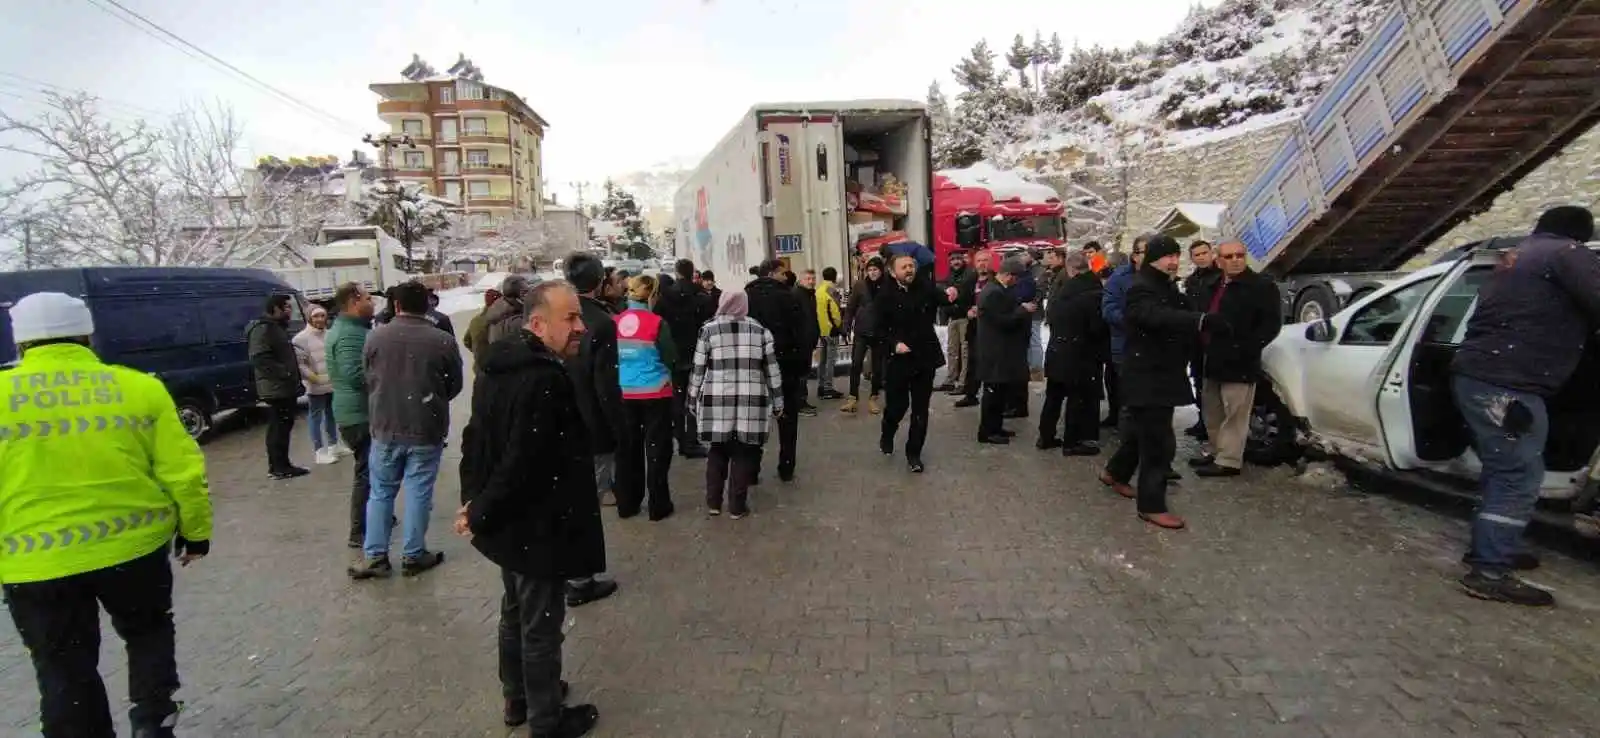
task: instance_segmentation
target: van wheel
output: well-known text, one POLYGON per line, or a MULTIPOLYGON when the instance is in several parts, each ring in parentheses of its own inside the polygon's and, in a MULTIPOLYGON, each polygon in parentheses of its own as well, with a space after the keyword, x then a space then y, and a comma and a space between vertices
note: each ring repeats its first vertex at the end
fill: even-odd
POLYGON ((1245 462, 1260 466, 1275 466, 1293 462, 1302 455, 1297 441, 1295 420, 1288 408, 1277 395, 1269 382, 1263 381, 1258 383, 1254 399, 1244 457, 1245 462))
POLYGON ((1338 310, 1338 303, 1332 291, 1326 286, 1318 284, 1304 288, 1296 302, 1294 317, 1294 322, 1301 323, 1314 322, 1331 317, 1338 310))
POLYGON ((198 442, 203 443, 207 440, 212 428, 212 416, 209 409, 209 404, 198 398, 187 397, 179 399, 176 403, 179 419, 188 435, 198 442))

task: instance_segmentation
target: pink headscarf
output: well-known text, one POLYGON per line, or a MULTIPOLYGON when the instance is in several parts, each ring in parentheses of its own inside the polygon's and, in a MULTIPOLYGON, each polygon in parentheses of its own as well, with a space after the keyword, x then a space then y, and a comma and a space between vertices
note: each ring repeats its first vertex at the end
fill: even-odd
POLYGON ((723 292, 720 303, 716 311, 716 316, 727 316, 735 318, 746 318, 749 312, 748 299, 746 294, 743 290, 734 289, 723 292))

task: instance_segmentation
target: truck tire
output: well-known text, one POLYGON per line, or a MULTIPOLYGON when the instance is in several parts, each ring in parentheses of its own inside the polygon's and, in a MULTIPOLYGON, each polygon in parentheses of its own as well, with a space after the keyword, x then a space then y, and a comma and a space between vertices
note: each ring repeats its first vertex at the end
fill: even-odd
POLYGON ((204 444, 209 440, 213 425, 213 418, 210 401, 206 398, 190 394, 179 397, 175 402, 179 418, 185 430, 197 443, 204 444))
POLYGON ((1292 322, 1297 323, 1311 322, 1331 317, 1339 308, 1339 302, 1330 288, 1321 284, 1314 284, 1303 288, 1296 300, 1292 322))
POLYGON ((1269 381, 1264 379, 1258 382, 1254 398, 1244 456, 1246 462, 1254 465, 1270 467, 1294 462, 1302 455, 1297 436, 1297 422, 1286 405, 1276 393, 1269 381))

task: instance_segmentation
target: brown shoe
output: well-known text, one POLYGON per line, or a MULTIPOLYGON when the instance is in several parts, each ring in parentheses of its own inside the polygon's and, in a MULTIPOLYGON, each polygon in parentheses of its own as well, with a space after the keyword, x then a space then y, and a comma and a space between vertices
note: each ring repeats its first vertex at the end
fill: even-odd
POLYGON ((1137 497, 1137 493, 1132 487, 1127 484, 1118 482, 1106 471, 1101 471, 1098 476, 1100 482, 1125 498, 1134 499, 1137 497))
POLYGON ((876 396, 869 396, 867 403, 869 413, 873 415, 878 415, 882 411, 876 396))
POLYGON ((1183 529, 1186 525, 1185 521, 1180 517, 1175 514, 1169 512, 1167 513, 1139 513, 1138 517, 1148 523, 1164 529, 1175 530, 1183 529))
POLYGON ((846 413, 853 413, 857 412, 857 399, 854 395, 846 397, 846 398, 840 408, 840 411, 846 413))

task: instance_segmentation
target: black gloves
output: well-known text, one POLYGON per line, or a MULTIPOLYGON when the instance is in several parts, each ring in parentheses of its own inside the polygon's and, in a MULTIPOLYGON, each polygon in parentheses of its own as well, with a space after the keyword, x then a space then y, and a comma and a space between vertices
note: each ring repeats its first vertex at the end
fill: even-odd
POLYGON ((196 556, 204 556, 209 554, 210 546, 209 540, 193 541, 186 540, 183 536, 179 535, 175 537, 173 545, 173 552, 175 556, 181 556, 187 553, 196 556))

